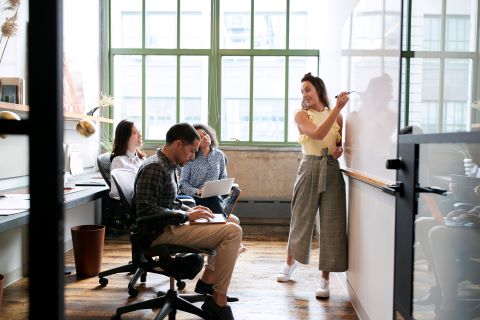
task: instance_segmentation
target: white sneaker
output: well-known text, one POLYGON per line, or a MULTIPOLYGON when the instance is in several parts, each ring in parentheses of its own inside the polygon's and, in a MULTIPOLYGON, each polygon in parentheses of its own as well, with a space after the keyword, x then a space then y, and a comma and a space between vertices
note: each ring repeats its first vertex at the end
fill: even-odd
POLYGON ((318 298, 328 298, 329 296, 330 291, 329 288, 329 281, 321 277, 320 286, 315 292, 315 296, 318 298))
POLYGON ((286 263, 284 264, 282 268, 277 275, 277 281, 280 282, 285 282, 289 281, 293 272, 297 266, 298 265, 297 261, 293 261, 295 262, 291 265, 289 265, 286 263))
POLYGON ((243 253, 247 251, 247 248, 242 244, 240 244, 240 249, 239 247, 238 254, 239 256, 243 253))

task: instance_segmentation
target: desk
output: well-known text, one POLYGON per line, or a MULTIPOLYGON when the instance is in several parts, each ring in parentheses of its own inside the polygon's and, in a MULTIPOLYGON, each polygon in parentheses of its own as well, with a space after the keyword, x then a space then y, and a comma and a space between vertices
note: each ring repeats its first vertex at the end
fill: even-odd
MULTIPOLYGON (((106 185, 104 186, 95 186, 83 187, 84 189, 80 191, 71 193, 65 195, 64 209, 67 210, 95 200, 101 198, 109 193, 110 188, 106 185)), ((23 225, 28 224, 29 210, 19 213, 6 216, 0 216, 0 233, 16 228, 23 225)))

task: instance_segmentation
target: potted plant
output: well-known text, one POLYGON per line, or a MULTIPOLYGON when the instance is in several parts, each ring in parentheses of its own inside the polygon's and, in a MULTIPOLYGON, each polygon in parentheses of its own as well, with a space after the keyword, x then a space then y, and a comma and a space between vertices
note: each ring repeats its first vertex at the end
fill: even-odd
POLYGON ((464 167, 465 175, 468 176, 470 175, 471 171, 471 170, 475 165, 476 164, 472 161, 471 156, 467 147, 465 144, 462 144, 458 146, 458 152, 462 154, 463 158, 464 167))

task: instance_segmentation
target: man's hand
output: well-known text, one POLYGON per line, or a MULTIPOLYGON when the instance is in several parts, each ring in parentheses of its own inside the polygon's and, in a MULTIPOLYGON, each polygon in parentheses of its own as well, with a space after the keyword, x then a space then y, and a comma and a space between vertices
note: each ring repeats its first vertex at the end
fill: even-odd
POLYGON ((455 219, 456 222, 465 223, 473 223, 478 226, 480 226, 480 217, 475 214, 471 213, 466 213, 459 216, 455 219))
POLYGON ((189 209, 187 212, 188 214, 188 220, 191 221, 195 221, 195 220, 203 218, 208 220, 214 218, 214 216, 209 208, 202 206, 199 205, 189 209))

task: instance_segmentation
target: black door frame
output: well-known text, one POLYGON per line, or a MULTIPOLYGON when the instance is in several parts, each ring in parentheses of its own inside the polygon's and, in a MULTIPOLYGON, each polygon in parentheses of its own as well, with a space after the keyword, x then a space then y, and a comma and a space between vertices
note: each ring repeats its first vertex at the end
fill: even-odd
POLYGON ((413 262, 415 234, 414 233, 414 222, 417 212, 417 206, 418 194, 414 189, 419 186, 418 173, 420 150, 420 144, 459 143, 480 143, 480 132, 448 133, 411 135, 399 135, 398 144, 398 158, 401 159, 401 166, 397 172, 397 181, 402 184, 401 192, 396 193, 395 232, 395 251, 394 274, 394 320, 397 312, 405 319, 413 319, 412 311, 413 311, 412 299, 413 295, 413 262))

